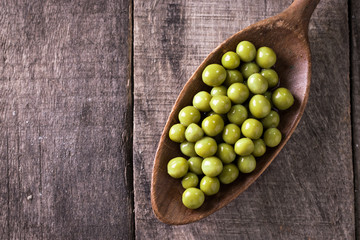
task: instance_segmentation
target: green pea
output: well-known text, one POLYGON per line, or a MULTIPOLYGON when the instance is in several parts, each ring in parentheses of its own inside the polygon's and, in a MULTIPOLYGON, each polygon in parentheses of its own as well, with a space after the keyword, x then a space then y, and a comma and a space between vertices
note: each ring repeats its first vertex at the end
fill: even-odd
POLYGON ((276 147, 281 142, 282 136, 281 132, 276 128, 270 128, 266 130, 264 134, 264 141, 266 145, 267 146, 272 147, 276 147))
POLYGON ((204 70, 202 74, 202 78, 203 82, 209 86, 215 87, 213 86, 219 86, 225 81, 226 77, 226 71, 224 67, 218 64, 209 64, 204 70))
POLYGON ((260 72, 260 68, 259 67, 256 63, 252 62, 248 62, 250 63, 245 63, 240 66, 240 71, 245 79, 248 79, 251 75, 255 73, 259 73, 260 72))
POLYGON ((229 98, 230 97, 224 96, 213 96, 210 102, 210 106, 213 111, 219 114, 225 114, 230 110, 231 106, 231 102, 229 98))
POLYGON ((219 178, 220 182, 224 184, 229 184, 233 182, 237 179, 239 175, 239 171, 237 166, 233 164, 228 164, 223 167, 223 171, 221 173, 218 178, 219 178))
POLYGON ((294 98, 290 91, 288 89, 284 88, 279 88, 275 90, 272 95, 272 101, 276 108, 277 108, 280 110, 285 110, 291 107, 294 103, 294 98))
POLYGON ((234 147, 235 153, 241 156, 243 156, 250 155, 254 150, 254 144, 252 140, 248 138, 241 138, 235 143, 234 147))
POLYGON ((268 88, 268 82, 262 75, 258 73, 254 73, 249 77, 247 81, 247 85, 250 91, 254 94, 261 94, 265 93, 268 88))
POLYGON ((189 171, 194 173, 198 175, 204 174, 203 173, 201 169, 202 160, 204 160, 200 157, 192 157, 188 159, 189 171))
POLYGON ((235 70, 227 70, 227 77, 224 83, 225 86, 228 87, 234 83, 243 83, 243 77, 241 73, 239 72, 241 71, 235 70))
POLYGON ((267 47, 261 47, 257 50, 256 59, 256 63, 262 68, 266 68, 264 69, 271 68, 276 62, 277 58, 275 53, 271 48, 267 47))
POLYGON ((269 88, 275 87, 278 83, 279 82, 279 78, 277 72, 275 70, 271 69, 263 69, 261 70, 261 74, 268 82, 269 88))
POLYGON ((203 138, 196 142, 195 145, 195 152, 201 157, 209 157, 214 155, 217 151, 217 144, 215 140, 213 138, 209 137, 203 137, 203 138))
POLYGON ((211 110, 210 105, 210 101, 212 97, 208 92, 204 91, 200 91, 194 96, 193 101, 193 106, 200 111, 205 112, 207 112, 211 110))
POLYGON ((227 91, 227 95, 232 102, 236 104, 240 104, 244 102, 248 99, 249 95, 249 90, 247 86, 245 84, 241 83, 234 83, 229 87, 227 91))
POLYGON ((235 124, 240 125, 248 118, 248 113, 246 108, 242 105, 233 105, 227 114, 227 117, 230 122, 235 124))
POLYGON ((169 133, 169 137, 172 141, 180 143, 184 141, 185 141, 185 127, 181 124, 175 124, 170 128, 169 133))
POLYGON ((187 189, 192 187, 196 187, 198 185, 199 181, 198 176, 195 174, 191 172, 188 172, 183 178, 181 182, 181 183, 183 187, 183 188, 187 189))
POLYGON ((255 170, 256 166, 256 160, 254 156, 253 155, 249 155, 247 156, 240 156, 238 159, 238 167, 240 171, 240 172, 245 173, 250 173, 255 170))
POLYGON ((270 113, 271 109, 271 105, 269 101, 262 95, 254 95, 249 102, 249 109, 252 115, 257 118, 263 118, 267 116, 270 113))
POLYGON ((278 113, 276 111, 272 110, 271 110, 269 114, 264 118, 261 121, 265 129, 270 128, 274 128, 278 127, 280 121, 280 117, 278 113))
POLYGON ((260 157, 264 155, 266 151, 266 145, 263 139, 258 139, 253 141, 254 143, 254 151, 252 153, 254 157, 260 157))
POLYGON ((230 123, 232 124, 227 124, 224 128, 223 132, 222 137, 225 142, 229 144, 234 144, 240 137, 241 129, 235 124, 230 123))
POLYGON ((205 200, 205 196, 203 192, 200 189, 196 188, 188 188, 183 192, 182 199, 184 206, 190 209, 195 209, 199 208, 203 204, 205 200))
POLYGON ((169 175, 174 178, 180 178, 184 176, 185 176, 188 171, 188 164, 185 158, 181 157, 177 157, 172 159, 168 162, 167 169, 169 175))
POLYGON ((182 153, 186 156, 190 157, 194 157, 197 156, 197 155, 194 148, 195 147, 195 143, 191 142, 186 142, 186 141, 180 144, 180 149, 182 153))
POLYGON ((234 161, 236 157, 236 154, 232 145, 226 143, 222 143, 218 145, 218 149, 216 155, 217 157, 221 159, 222 162, 226 164, 234 161))
POLYGON ((192 123, 186 128, 185 133, 185 137, 187 141, 191 142, 195 142, 199 140, 203 137, 204 133, 203 129, 201 127, 194 123, 192 123))
POLYGON ((213 177, 218 176, 221 172, 223 168, 223 165, 220 159, 216 157, 207 157, 209 158, 204 158, 204 160, 202 162, 202 167, 201 167, 204 174, 209 177, 213 177))
POLYGON ((180 123, 184 125, 186 127, 192 123, 197 123, 199 122, 201 117, 200 113, 195 107, 191 106, 186 106, 180 111, 178 116, 180 123))
POLYGON ((236 52, 240 57, 241 61, 248 62, 250 62, 254 60, 256 56, 256 49, 254 45, 251 42, 247 41, 242 41, 237 45, 236 52))
POLYGON ((222 57, 221 62, 223 66, 227 69, 233 69, 237 68, 240 64, 240 58, 236 53, 232 51, 227 51, 222 57))
MULTIPOLYGON (((221 85, 222 86, 213 87, 210 93, 212 97, 217 96, 226 96, 227 92, 227 88, 225 86, 221 85)), ((210 105, 210 102, 209 103, 210 105)))
POLYGON ((202 128, 206 135, 211 136, 215 136, 219 134, 220 134, 224 127, 224 122, 223 118, 219 115, 218 114, 214 114, 205 118, 202 122, 202 128))
POLYGON ((200 188, 203 193, 208 196, 214 195, 219 192, 220 186, 220 182, 218 178, 216 177, 211 177, 205 176, 201 179, 200 184, 200 188))
POLYGON ((245 120, 241 127, 241 131, 244 136, 249 138, 252 139, 259 139, 261 136, 263 132, 263 127, 260 121, 257 120, 252 118, 248 118, 250 119, 245 120))

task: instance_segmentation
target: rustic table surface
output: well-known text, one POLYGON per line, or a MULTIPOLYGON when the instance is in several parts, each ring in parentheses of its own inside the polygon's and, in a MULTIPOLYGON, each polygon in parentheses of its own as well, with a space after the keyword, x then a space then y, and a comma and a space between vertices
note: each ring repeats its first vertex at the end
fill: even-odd
POLYGON ((34 0, 2 0, 0 6, 0 239, 353 239, 360 237, 358 177, 360 172, 360 0, 322 0, 315 11, 310 22, 309 35, 312 53, 313 73, 309 101, 301 122, 284 149, 262 176, 246 191, 226 207, 199 222, 181 226, 169 226, 157 220, 151 208, 150 189, 153 160, 161 133, 176 97, 187 80, 206 56, 219 44, 234 33, 257 21, 277 14, 290 5, 293 0, 222 0, 169 0, 165 1, 123 0, 34 0))

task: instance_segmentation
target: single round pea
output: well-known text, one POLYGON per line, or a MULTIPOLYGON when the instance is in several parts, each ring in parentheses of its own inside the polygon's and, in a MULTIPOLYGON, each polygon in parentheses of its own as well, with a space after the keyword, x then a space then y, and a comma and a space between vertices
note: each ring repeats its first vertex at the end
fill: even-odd
POLYGON ((266 68, 264 69, 271 68, 276 62, 277 58, 275 53, 271 48, 267 47, 261 47, 257 50, 256 59, 256 63, 262 68, 266 68))
POLYGON ((248 113, 246 108, 242 105, 233 105, 227 114, 227 117, 230 122, 235 124, 240 125, 248 118, 248 113))
POLYGON ((200 111, 205 112, 207 112, 211 110, 210 105, 210 101, 212 97, 208 92, 204 91, 200 91, 194 96, 193 101, 193 106, 200 111))
POLYGON ((181 124, 175 124, 170 128, 169 133, 169 137, 172 141, 180 143, 184 141, 185 141, 185 127, 181 124))
POLYGON ((227 77, 224 83, 225 86, 228 87, 232 84, 235 83, 243 83, 243 77, 241 73, 239 72, 241 71, 235 70, 227 70, 227 77))
POLYGON ((245 173, 249 173, 253 171, 256 167, 256 160, 254 156, 253 155, 249 155, 247 156, 240 156, 238 159, 238 167, 240 171, 240 172, 245 173))
POLYGON ((254 73, 249 77, 247 81, 247 85, 250 91, 254 94, 261 94, 265 93, 268 88, 268 82, 262 75, 258 73, 254 73))
POLYGON ((201 169, 202 159, 203 161, 203 159, 199 157, 192 157, 188 159, 189 171, 194 173, 198 175, 204 174, 203 173, 201 169))
POLYGON ((197 156, 197 155, 194 148, 195 147, 195 143, 191 142, 189 142, 185 141, 180 144, 180 149, 182 153, 186 156, 190 157, 194 157, 197 156))
POLYGON ((265 129, 270 128, 276 128, 279 124, 280 120, 280 116, 279 115, 276 111, 272 110, 270 112, 265 118, 261 119, 262 124, 265 129))
POLYGON ((172 159, 168 162, 167 169, 169 175, 174 178, 180 178, 184 176, 185 176, 188 171, 188 163, 185 158, 181 157, 177 157, 172 159))
POLYGON ((223 168, 223 166, 222 162, 219 158, 215 157, 207 157, 209 158, 204 158, 204 160, 202 162, 202 167, 201 167, 204 174, 209 177, 213 177, 218 176, 221 172, 223 168))
POLYGON ((199 140, 203 137, 204 133, 203 129, 198 125, 194 123, 192 123, 186 128, 185 133, 185 137, 187 141, 191 142, 195 142, 199 140))
POLYGON ((245 84, 241 83, 234 83, 229 87, 227 91, 227 95, 232 102, 236 104, 240 104, 244 102, 248 99, 249 95, 249 90, 247 86, 245 84))
POLYGON ((262 95, 254 95, 249 102, 249 109, 252 115, 256 118, 263 118, 265 117, 270 113, 271 109, 271 105, 269 101, 262 95))
POLYGON ((218 178, 216 177, 211 177, 205 176, 201 179, 200 184, 200 188, 203 193, 208 196, 214 195, 219 192, 220 186, 220 182, 218 178))
MULTIPOLYGON (((227 88, 225 86, 221 85, 221 86, 214 87, 212 88, 210 93, 212 97, 217 96, 226 96, 227 92, 227 88)), ((210 105, 210 102, 209 103, 210 105)))
POLYGON ((256 63, 252 62, 250 62, 248 63, 242 64, 240 67, 240 71, 245 79, 249 78, 252 74, 261 72, 259 67, 256 63))
POLYGON ((180 123, 184 125, 186 127, 192 123, 197 123, 199 122, 201 117, 200 113, 195 107, 191 106, 186 106, 180 111, 178 116, 180 123))
POLYGON ((284 88, 279 88, 275 90, 272 95, 272 101, 276 108, 277 108, 280 110, 285 110, 291 107, 294 103, 294 98, 290 91, 288 89, 284 88))
POLYGON ((201 157, 208 157, 212 156, 216 153, 217 149, 217 144, 215 140, 213 138, 209 137, 203 137, 203 138, 196 142, 195 145, 195 152, 201 157))
POLYGON ((181 182, 181 183, 183 187, 183 188, 187 189, 192 187, 196 187, 198 185, 199 181, 198 176, 195 174, 191 172, 188 172, 183 178, 181 182))
POLYGON ((256 49, 254 45, 251 42, 247 41, 242 41, 237 45, 236 49, 236 52, 239 56, 241 60, 242 61, 246 62, 250 62, 254 60, 256 56, 256 49))
POLYGON ((213 96, 210 102, 211 109, 215 112, 219 114, 223 114, 227 113, 230 110, 231 106, 231 102, 229 98, 230 97, 224 96, 213 96))
POLYGON ((233 69, 237 68, 240 64, 240 58, 236 53, 232 51, 227 51, 222 57, 221 62, 223 66, 227 69, 233 69))
POLYGON ((185 206, 186 207, 190 209, 195 209, 199 208, 203 204, 205 200, 205 196, 203 192, 200 189, 196 188, 189 188, 185 190, 182 196, 182 201, 185 206))
POLYGON ((223 118, 219 115, 218 114, 214 114, 205 118, 202 122, 202 128, 206 135, 211 136, 215 136, 219 134, 220 134, 224 127, 224 122, 223 118))
POLYGON ((225 81, 227 73, 224 67, 218 64, 209 64, 204 70, 202 74, 202 78, 203 82, 209 86, 215 87, 213 86, 219 86, 225 81))
POLYGON ((236 157, 236 154, 232 145, 226 143, 222 143, 218 145, 218 149, 216 155, 222 162, 226 164, 234 161, 236 157))
POLYGON ((270 128, 266 130, 264 134, 264 141, 266 145, 266 146, 271 147, 276 147, 281 142, 282 136, 281 132, 276 128, 270 128))
POLYGON ((277 72, 275 70, 271 69, 263 69, 261 70, 261 74, 268 82, 269 89, 270 88, 275 87, 278 83, 279 82, 279 78, 277 72))
POLYGON ((244 136, 249 138, 252 139, 259 139, 261 136, 263 132, 263 127, 260 121, 257 120, 252 118, 248 118, 250 119, 245 120, 241 127, 241 131, 244 136))
POLYGON ((253 153, 252 153, 254 157, 260 157, 264 155, 266 151, 266 145, 264 141, 262 140, 264 139, 258 139, 253 141, 254 143, 254 149, 253 153))
POLYGON ((254 150, 254 144, 252 140, 248 138, 241 138, 235 143, 234 147, 235 153, 241 156, 243 156, 250 155, 254 150))
POLYGON ((240 129, 236 124, 230 123, 232 124, 227 124, 224 128, 223 132, 222 137, 224 141, 225 142, 229 144, 234 144, 240 137, 241 130, 240 129))
POLYGON ((219 178, 220 182, 224 184, 229 184, 233 182, 237 179, 239 175, 239 171, 237 166, 233 164, 228 164, 223 167, 223 171, 221 173, 218 178, 219 178))

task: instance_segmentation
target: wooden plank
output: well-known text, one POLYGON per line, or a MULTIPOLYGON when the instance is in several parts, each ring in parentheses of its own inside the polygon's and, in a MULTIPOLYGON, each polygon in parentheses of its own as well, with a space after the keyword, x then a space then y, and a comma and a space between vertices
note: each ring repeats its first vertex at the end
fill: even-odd
POLYGON ((0 121, 1 147, 0 176, 0 239, 109 239, 132 238, 133 230, 131 161, 132 151, 132 137, 131 54, 131 44, 130 1, 125 0, 79 1, 1 1, 0 6, 0 80, 0 121))
POLYGON ((350 109, 349 50, 348 23, 346 1, 342 0, 321 1, 311 21, 309 34, 313 58, 313 79, 308 105, 302 120, 286 147, 260 179, 245 192, 225 208, 199 222, 183 226, 169 226, 157 221, 151 209, 150 198, 150 186, 153 160, 162 129, 173 104, 182 87, 207 54, 221 42, 232 34, 254 22, 276 14, 287 7, 292 1, 288 0, 270 1, 242 1, 241 5, 237 1, 225 0, 220 3, 214 0, 200 1, 173 0, 169 1, 143 1, 135 0, 134 5, 134 145, 134 180, 136 238, 141 239, 279 239, 350 239, 354 237, 354 205, 350 109))
POLYGON ((352 113, 353 139, 353 152, 354 166, 355 188, 355 211, 356 235, 357 239, 360 239, 360 213, 359 215, 360 207, 359 203, 360 201, 359 183, 360 169, 360 106, 360 39, 360 17, 359 13, 360 9, 360 1, 350 1, 350 11, 349 15, 351 27, 351 45, 350 49, 351 71, 351 96, 352 104, 351 109, 352 113))

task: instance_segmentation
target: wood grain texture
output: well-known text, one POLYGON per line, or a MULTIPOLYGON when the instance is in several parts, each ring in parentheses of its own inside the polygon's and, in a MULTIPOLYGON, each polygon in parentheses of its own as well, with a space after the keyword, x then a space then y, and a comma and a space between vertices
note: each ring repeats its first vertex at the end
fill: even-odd
POLYGON ((356 235, 357 239, 360 239, 360 204, 360 194, 359 190, 360 178, 359 180, 360 174, 360 129, 360 13, 359 15, 360 7, 360 2, 355 0, 351 1, 350 8, 349 17, 351 25, 351 45, 350 49, 351 55, 350 54, 351 66, 351 88, 352 102, 351 106, 352 116, 352 123, 353 129, 352 133, 353 139, 353 154, 354 166, 355 188, 355 192, 356 220, 355 218, 356 235))
POLYGON ((252 23, 278 13, 290 5, 291 0, 271 1, 243 1, 241 5, 231 0, 224 1, 220 4, 216 1, 174 1, 134 2, 134 161, 135 213, 136 235, 138 239, 228 239, 232 238, 247 239, 350 239, 354 237, 354 203, 351 139, 349 61, 349 50, 348 25, 347 2, 343 0, 321 1, 310 23, 309 35, 313 59, 313 75, 308 105, 304 115, 296 131, 283 150, 264 174, 251 187, 225 208, 199 222, 183 226, 168 226, 156 220, 150 205, 150 183, 153 160, 160 135, 168 115, 177 96, 184 84, 204 58, 220 43, 229 36, 252 23))
POLYGON ((131 29, 129 18, 129 1, 88 1, 84 0, 78 1, 9 1, 0 2, 0 124, 0 133, 2 137, 0 144, 0 239, 102 239, 129 238, 133 237, 132 186, 129 168, 132 152, 132 112, 130 70, 131 29))

